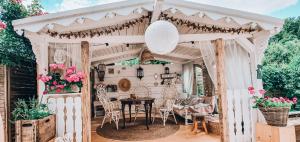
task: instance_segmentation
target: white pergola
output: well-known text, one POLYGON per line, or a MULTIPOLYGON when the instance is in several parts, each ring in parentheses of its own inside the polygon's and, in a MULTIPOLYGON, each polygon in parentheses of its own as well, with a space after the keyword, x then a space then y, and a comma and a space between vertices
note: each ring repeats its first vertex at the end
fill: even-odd
MULTIPOLYGON (((31 42, 33 50, 36 56, 36 61, 38 65, 38 74, 42 73, 48 66, 48 48, 50 43, 60 43, 81 44, 82 66, 84 71, 88 74, 90 66, 98 62, 107 63, 107 64, 139 57, 141 51, 145 46, 144 30, 152 23, 161 19, 163 14, 164 15, 199 25, 204 25, 230 29, 249 28, 256 29, 253 32, 231 33, 196 30, 189 25, 173 23, 177 28, 180 34, 178 46, 173 52, 163 55, 154 54, 156 59, 182 64, 193 61, 201 58, 201 52, 194 43, 205 41, 211 41, 216 42, 217 50, 217 73, 218 79, 217 94, 226 101, 226 91, 223 90, 226 86, 223 75, 222 58, 224 45, 221 43, 225 40, 234 40, 249 53, 251 60, 251 73, 253 84, 256 88, 262 88, 261 81, 256 78, 256 66, 261 63, 264 51, 267 48, 269 37, 279 32, 283 24, 283 20, 267 16, 225 8, 207 5, 180 0, 129 0, 115 3, 101 5, 39 16, 31 17, 13 21, 14 28, 20 35, 24 34, 31 42), (112 31, 91 37, 70 37, 50 36, 49 31, 60 35, 80 32, 84 32, 88 34, 92 30, 97 29, 105 31, 140 18, 144 16, 150 16, 150 19, 146 20, 135 25, 112 31)), ((82 92, 82 99, 83 128, 83 142, 89 142, 91 139, 89 131, 90 127, 90 117, 89 86, 87 80, 82 92)), ((226 123, 226 106, 221 102, 223 110, 221 113, 225 117, 221 117, 223 129, 222 140, 228 141, 228 135, 226 123)), ((43 83, 39 81, 39 95, 42 95, 43 89, 43 83)))

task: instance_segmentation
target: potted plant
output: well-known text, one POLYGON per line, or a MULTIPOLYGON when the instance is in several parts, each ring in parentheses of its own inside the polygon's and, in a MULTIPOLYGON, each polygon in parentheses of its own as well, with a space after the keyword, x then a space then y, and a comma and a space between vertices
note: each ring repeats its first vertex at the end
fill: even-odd
POLYGON ((279 97, 273 97, 265 96, 263 95, 267 92, 266 91, 262 89, 258 91, 258 95, 254 95, 257 92, 255 90, 253 87, 249 87, 248 89, 249 93, 253 95, 254 103, 254 108, 258 108, 262 113, 268 125, 274 126, 278 126, 283 127, 287 125, 288 115, 292 105, 296 103, 297 103, 297 99, 295 96, 292 100, 288 98, 279 97))
POLYGON ((36 99, 31 99, 28 101, 24 101, 26 100, 19 99, 15 104, 15 108, 12 112, 13 119, 15 123, 16 133, 16 140, 17 142, 28 141, 37 142, 35 141, 43 142, 47 142, 55 137, 56 133, 56 128, 55 115, 52 114, 49 110, 47 106, 47 105, 39 103, 36 99))
POLYGON ((82 82, 85 76, 82 71, 77 71, 76 66, 72 66, 68 68, 66 68, 64 64, 50 64, 49 67, 50 71, 46 74, 40 74, 38 79, 45 83, 45 89, 43 93, 44 94, 51 94, 70 93, 81 92, 81 87, 82 89, 83 84, 82 82))

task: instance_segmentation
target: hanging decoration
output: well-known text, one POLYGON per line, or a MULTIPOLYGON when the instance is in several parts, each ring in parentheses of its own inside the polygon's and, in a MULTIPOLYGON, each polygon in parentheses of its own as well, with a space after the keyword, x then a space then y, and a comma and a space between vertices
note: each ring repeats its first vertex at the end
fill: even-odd
POLYGON ((179 34, 177 28, 171 23, 167 21, 160 20, 153 23, 146 29, 145 36, 145 42, 150 51, 157 54, 166 54, 172 52, 176 47, 178 43, 179 39, 179 34))
POLYGON ((66 54, 65 50, 61 49, 57 49, 54 54, 54 59, 55 63, 60 64, 64 64, 66 60, 66 54))
POLYGON ((149 15, 144 15, 141 17, 137 19, 128 21, 123 24, 114 26, 105 27, 88 30, 76 32, 63 33, 59 33, 54 31, 48 30, 47 33, 48 34, 52 37, 66 38, 70 39, 71 37, 74 38, 83 38, 88 37, 92 38, 96 36, 107 35, 112 33, 116 31, 119 31, 124 29, 128 29, 140 23, 144 23, 146 21, 150 21, 151 14, 147 14, 149 15))
POLYGON ((141 58, 140 56, 141 62, 141 64, 145 64, 145 62, 153 60, 155 60, 154 56, 153 55, 148 49, 144 49, 141 53, 141 58))
POLYGON ((167 16, 169 15, 165 13, 161 13, 161 20, 166 20, 171 22, 179 26, 187 26, 187 27, 197 31, 199 31, 211 33, 230 33, 235 34, 246 33, 250 33, 256 31, 261 31, 258 29, 252 28, 251 26, 248 28, 241 28, 243 27, 237 28, 230 28, 220 27, 213 25, 205 25, 193 22, 186 20, 181 19, 170 16, 167 16))
POLYGON ((137 78, 141 79, 140 80, 144 77, 144 72, 142 67, 141 69, 140 65, 138 69, 137 67, 137 78))

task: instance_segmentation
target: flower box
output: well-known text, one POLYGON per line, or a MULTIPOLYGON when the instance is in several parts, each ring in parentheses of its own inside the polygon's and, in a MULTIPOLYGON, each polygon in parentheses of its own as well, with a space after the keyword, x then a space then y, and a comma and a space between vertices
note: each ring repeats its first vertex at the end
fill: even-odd
POLYGON ((47 142, 52 139, 55 138, 56 132, 56 119, 55 115, 51 115, 49 116, 41 119, 33 120, 20 120, 16 121, 15 125, 16 131, 16 142, 47 142))

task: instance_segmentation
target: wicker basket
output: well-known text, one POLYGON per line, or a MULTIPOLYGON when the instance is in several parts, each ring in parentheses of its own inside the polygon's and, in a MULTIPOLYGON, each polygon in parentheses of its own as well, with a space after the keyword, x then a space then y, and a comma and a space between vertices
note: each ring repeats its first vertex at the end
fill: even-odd
POLYGON ((290 108, 288 107, 273 107, 269 108, 259 107, 260 112, 261 111, 264 116, 265 120, 266 120, 268 125, 274 126, 285 127, 287 125, 288 115, 290 108))

